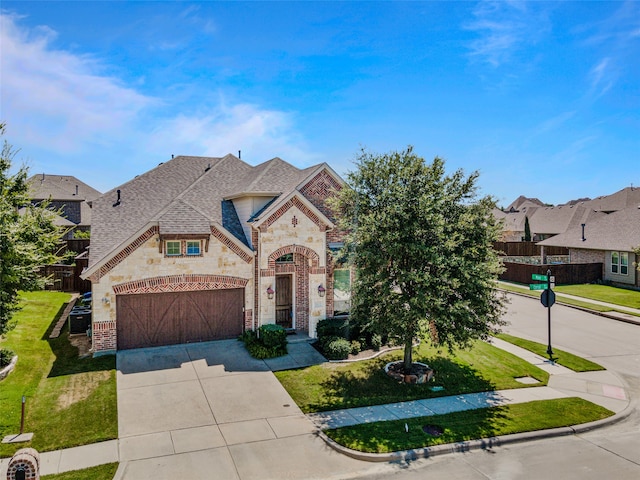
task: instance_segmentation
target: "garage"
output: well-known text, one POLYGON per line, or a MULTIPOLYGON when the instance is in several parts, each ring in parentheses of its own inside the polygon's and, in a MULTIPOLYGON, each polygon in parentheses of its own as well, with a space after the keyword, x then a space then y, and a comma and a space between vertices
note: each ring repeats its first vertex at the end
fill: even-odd
POLYGON ((117 308, 117 345, 119 350, 233 338, 242 333, 243 321, 244 288, 233 289, 122 295, 116 296, 117 308))

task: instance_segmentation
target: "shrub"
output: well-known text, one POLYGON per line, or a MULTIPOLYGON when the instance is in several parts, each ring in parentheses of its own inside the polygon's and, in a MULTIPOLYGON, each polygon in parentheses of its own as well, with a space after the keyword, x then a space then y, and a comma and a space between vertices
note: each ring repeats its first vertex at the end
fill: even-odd
POLYGON ((14 356, 14 352, 8 349, 1 348, 0 351, 0 368, 2 368, 10 364, 11 361, 14 356))
POLYGON ((345 318, 328 318, 319 321, 316 328, 316 333, 318 338, 327 337, 341 337, 347 339, 349 336, 349 321, 345 318))
POLYGON ((351 345, 349 341, 344 338, 338 337, 331 337, 325 344, 323 348, 324 353, 327 358, 331 360, 339 360, 347 358, 351 350, 351 345))
POLYGON ((287 354, 287 345, 286 332, 281 326, 269 324, 260 327, 259 332, 259 336, 255 331, 247 330, 238 338, 245 343, 245 347, 252 357, 259 359, 275 358, 287 354))
POLYGON ((287 339, 286 338, 286 331, 282 326, 274 324, 269 324, 259 327, 259 337, 262 342, 265 346, 269 348, 276 347, 284 348, 286 350, 287 339))
POLYGON ((352 340, 350 346, 351 347, 350 352, 351 354, 356 355, 362 350, 362 344, 361 342, 357 340, 352 340))
POLYGON ((382 337, 378 334, 373 334, 371 337, 370 345, 376 351, 380 349, 382 345, 382 337))

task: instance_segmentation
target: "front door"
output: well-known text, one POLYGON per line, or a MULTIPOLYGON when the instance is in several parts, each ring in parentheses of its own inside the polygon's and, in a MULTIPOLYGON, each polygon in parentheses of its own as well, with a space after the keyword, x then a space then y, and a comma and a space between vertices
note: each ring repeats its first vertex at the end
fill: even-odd
POLYGON ((293 300, 292 279, 292 275, 278 275, 276 278, 276 323, 287 329, 293 328, 293 300))

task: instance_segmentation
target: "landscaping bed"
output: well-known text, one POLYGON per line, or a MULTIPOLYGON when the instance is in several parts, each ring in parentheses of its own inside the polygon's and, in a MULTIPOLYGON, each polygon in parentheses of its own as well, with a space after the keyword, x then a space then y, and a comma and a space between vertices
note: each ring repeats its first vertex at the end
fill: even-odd
POLYGON ((117 413, 115 356, 91 357, 79 358, 79 350, 70 343, 66 326, 59 338, 49 340, 49 333, 70 298, 68 294, 50 291, 22 293, 21 298, 23 307, 15 316, 17 325, 0 345, 14 351, 20 357, 15 370, 0 383, 0 437, 20 432, 21 402, 22 395, 26 396, 25 432, 33 432, 34 436, 31 442, 15 444, 0 444, 0 457, 10 457, 19 448, 32 447, 39 451, 55 450, 117 438, 117 413))

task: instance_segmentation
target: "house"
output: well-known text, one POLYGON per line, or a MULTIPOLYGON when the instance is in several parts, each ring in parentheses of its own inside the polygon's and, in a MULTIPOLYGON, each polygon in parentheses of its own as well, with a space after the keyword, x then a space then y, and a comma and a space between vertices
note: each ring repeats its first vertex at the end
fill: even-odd
POLYGON ((55 220, 57 224, 67 227, 74 227, 78 230, 89 230, 91 223, 91 213, 90 202, 101 195, 100 192, 73 176, 65 175, 55 175, 42 173, 31 176, 27 181, 32 202, 37 204, 43 201, 49 201, 51 207, 57 210, 61 210, 61 218, 55 220))
POLYGON ((260 325, 276 323, 314 336, 318 320, 334 315, 334 297, 341 312, 347 309, 350 274, 334 262, 330 247, 338 248, 342 238, 325 200, 344 183, 326 163, 299 170, 278 157, 253 167, 233 155, 213 158, 206 157, 178 156, 108 192, 93 202, 92 234, 89 265, 82 277, 92 281, 93 305, 92 335, 94 352, 98 352, 236 337, 244 331, 257 329, 260 325), (334 295, 334 275, 340 284, 334 295))
POLYGON ((554 246, 561 246, 569 248, 570 263, 603 263, 602 279, 606 281, 622 285, 640 287, 640 276, 634 265, 639 259, 632 250, 640 246, 640 202, 636 205, 627 207, 621 210, 600 216, 582 225, 575 226, 562 233, 538 243, 541 247, 554 246))

